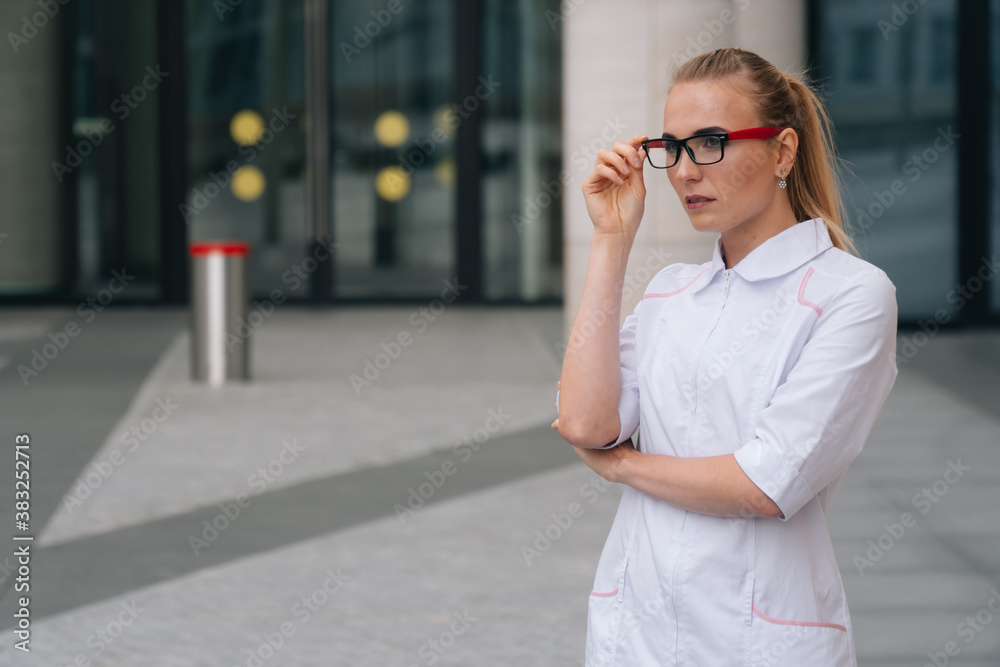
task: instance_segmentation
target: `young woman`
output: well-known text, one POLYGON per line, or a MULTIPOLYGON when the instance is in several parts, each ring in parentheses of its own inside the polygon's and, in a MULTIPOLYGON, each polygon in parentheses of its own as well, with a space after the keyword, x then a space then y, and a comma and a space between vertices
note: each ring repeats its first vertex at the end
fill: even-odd
POLYGON ((663 666, 670 665, 857 665, 850 617, 826 522, 827 511, 837 484, 865 442, 896 377, 895 342, 897 311, 894 286, 883 271, 856 256, 843 224, 829 120, 820 101, 805 84, 751 52, 727 47, 695 58, 679 68, 665 103, 662 138, 635 137, 602 150, 582 187, 594 229, 585 288, 566 351, 557 396, 558 419, 552 424, 601 477, 627 485, 599 563, 589 605, 586 665, 663 666), (696 230, 717 234, 711 262, 669 265, 652 278, 640 302, 619 332, 621 293, 628 256, 644 211, 643 161, 665 172, 696 230), (629 440, 638 428, 638 450, 629 440))

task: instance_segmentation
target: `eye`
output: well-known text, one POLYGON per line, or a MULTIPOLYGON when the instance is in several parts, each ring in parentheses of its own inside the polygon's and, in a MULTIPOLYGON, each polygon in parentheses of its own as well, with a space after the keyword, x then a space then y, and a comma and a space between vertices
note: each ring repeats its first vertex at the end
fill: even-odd
POLYGON ((678 147, 677 141, 673 140, 661 140, 661 147, 665 149, 670 152, 676 152, 678 147))
POLYGON ((715 136, 709 136, 704 138, 703 142, 705 147, 709 149, 717 149, 721 146, 722 142, 721 137, 715 136))

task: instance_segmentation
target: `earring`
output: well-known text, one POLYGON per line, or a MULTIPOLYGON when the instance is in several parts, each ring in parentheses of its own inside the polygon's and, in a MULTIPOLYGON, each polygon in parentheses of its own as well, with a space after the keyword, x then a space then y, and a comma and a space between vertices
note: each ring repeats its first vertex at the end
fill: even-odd
POLYGON ((788 170, 784 168, 781 172, 781 178, 779 184, 779 188, 784 189, 787 187, 787 184, 784 178, 784 177, 788 170))

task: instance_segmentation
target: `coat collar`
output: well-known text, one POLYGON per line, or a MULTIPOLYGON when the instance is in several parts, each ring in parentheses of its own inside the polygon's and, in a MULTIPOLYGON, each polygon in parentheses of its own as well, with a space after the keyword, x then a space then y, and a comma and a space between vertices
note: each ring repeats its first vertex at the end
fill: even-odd
MULTIPOLYGON (((767 239, 755 248, 731 269, 746 281, 755 281, 773 278, 784 275, 801 266, 827 249, 833 246, 826 224, 818 217, 794 225, 767 239)), ((725 264, 722 258, 722 239, 721 234, 715 240, 712 259, 707 272, 692 290, 697 291, 711 282, 717 272, 725 269, 725 264)))

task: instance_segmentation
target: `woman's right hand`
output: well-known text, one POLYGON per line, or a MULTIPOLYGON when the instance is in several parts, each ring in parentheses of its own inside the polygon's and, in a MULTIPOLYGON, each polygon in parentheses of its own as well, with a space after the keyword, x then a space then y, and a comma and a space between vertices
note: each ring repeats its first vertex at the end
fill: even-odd
POLYGON ((643 163, 646 154, 641 148, 641 141, 647 137, 637 135, 627 142, 615 142, 610 149, 601 149, 598 153, 594 169, 584 182, 582 187, 588 213, 594 225, 595 233, 613 236, 618 235, 630 243, 634 240, 644 211, 644 201, 646 194, 643 178, 643 163))

